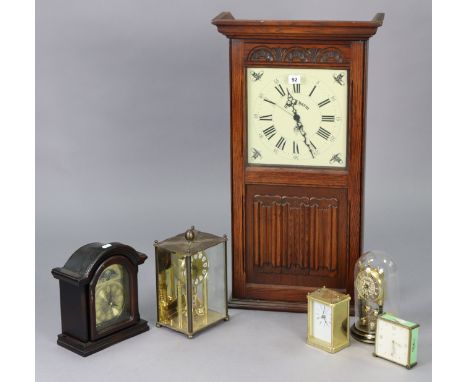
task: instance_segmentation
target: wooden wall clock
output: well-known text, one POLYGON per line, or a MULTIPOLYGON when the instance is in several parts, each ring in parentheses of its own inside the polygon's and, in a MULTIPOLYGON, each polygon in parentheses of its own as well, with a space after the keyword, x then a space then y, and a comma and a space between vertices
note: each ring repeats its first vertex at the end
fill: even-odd
POLYGON ((111 243, 91 243, 83 246, 74 252, 63 267, 52 269, 52 275, 60 281, 60 298, 62 329, 62 333, 58 335, 58 344, 82 356, 87 356, 128 338, 149 330, 148 322, 139 318, 137 280, 138 266, 146 260, 147 256, 124 244, 113 242, 111 243))
POLYGON ((236 20, 229 12, 223 12, 211 21, 230 41, 231 146, 233 290, 230 307, 306 312, 306 293, 318 287, 326 286, 353 295, 353 265, 361 254, 362 238, 366 86, 368 40, 383 23, 384 14, 377 14, 372 21, 298 21, 236 20))

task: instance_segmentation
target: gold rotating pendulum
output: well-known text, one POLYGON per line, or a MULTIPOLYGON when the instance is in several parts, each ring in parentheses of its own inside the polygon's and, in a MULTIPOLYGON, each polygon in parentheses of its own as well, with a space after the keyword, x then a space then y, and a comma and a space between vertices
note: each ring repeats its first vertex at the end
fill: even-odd
POLYGON ((160 272, 158 281, 159 285, 160 316, 160 320, 164 322, 169 322, 176 313, 177 304, 176 299, 174 296, 174 284, 173 269, 174 268, 170 267, 160 272), (167 282, 168 279, 169 285, 167 282))
POLYGON ((358 305, 357 320, 351 329, 351 334, 357 339, 363 342, 374 343, 375 337, 377 318, 383 311, 384 288, 383 287, 383 270, 366 266, 363 266, 356 277, 355 286, 358 296, 358 305))

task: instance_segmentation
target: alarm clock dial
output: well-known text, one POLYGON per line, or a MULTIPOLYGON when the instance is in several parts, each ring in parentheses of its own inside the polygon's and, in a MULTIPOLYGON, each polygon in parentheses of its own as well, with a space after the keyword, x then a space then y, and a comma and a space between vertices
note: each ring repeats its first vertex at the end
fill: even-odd
POLYGON ((95 310, 96 324, 97 328, 101 329, 115 323, 128 319, 128 284, 126 275, 126 271, 122 265, 118 264, 112 264, 103 270, 95 287, 95 310))
POLYGON ((313 326, 312 335, 316 338, 327 343, 331 344, 332 338, 332 326, 331 307, 318 301, 313 301, 313 326))
POLYGON ((322 167, 346 167, 347 151, 347 114, 348 74, 346 70, 291 68, 267 68, 249 67, 247 71, 247 118, 248 164, 322 167))
POLYGON ((362 270, 357 274, 355 282, 355 287, 358 293, 359 297, 365 300, 375 301, 380 300, 383 296, 383 289, 381 280, 377 271, 373 270, 369 268, 365 268, 367 269, 362 270))
POLYGON ((377 330, 375 348, 375 354, 404 366, 408 365, 409 339, 409 333, 408 329, 385 320, 378 319, 377 322, 377 330))

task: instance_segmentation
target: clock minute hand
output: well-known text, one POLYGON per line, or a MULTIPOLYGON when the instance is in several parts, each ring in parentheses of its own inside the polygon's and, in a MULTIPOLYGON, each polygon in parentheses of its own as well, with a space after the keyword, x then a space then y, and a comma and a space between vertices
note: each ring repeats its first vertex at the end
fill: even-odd
POLYGON ((295 127, 300 133, 303 138, 303 143, 307 146, 309 151, 311 154, 312 158, 315 158, 316 148, 311 142, 308 142, 307 135, 300 120, 300 115, 296 114, 295 113, 294 118, 296 121, 296 127, 295 127), (297 120, 296 118, 297 115, 297 120))
POLYGON ((304 144, 308 147, 308 149, 312 156, 312 158, 315 158, 316 148, 311 142, 309 143, 307 139, 307 135, 304 129, 303 125, 300 120, 300 116, 297 112, 295 108, 295 106, 297 102, 292 96, 289 91, 290 90, 287 90, 288 94, 288 99, 285 108, 287 107, 291 107, 293 112, 293 119, 295 120, 296 124, 296 125, 295 129, 299 131, 303 139, 304 144))

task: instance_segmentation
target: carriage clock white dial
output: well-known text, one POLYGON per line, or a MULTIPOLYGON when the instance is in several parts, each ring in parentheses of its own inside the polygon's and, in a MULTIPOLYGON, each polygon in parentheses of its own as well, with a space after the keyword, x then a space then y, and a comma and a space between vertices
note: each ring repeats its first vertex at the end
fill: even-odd
POLYGON ((313 301, 313 315, 312 319, 314 320, 313 325, 313 336, 318 339, 331 344, 332 336, 332 330, 331 309, 329 305, 324 304, 317 301, 313 301))
POLYGON ((248 67, 247 72, 247 154, 248 164, 346 168, 347 150, 347 136, 348 74, 346 70, 291 68, 272 68, 248 67))

